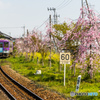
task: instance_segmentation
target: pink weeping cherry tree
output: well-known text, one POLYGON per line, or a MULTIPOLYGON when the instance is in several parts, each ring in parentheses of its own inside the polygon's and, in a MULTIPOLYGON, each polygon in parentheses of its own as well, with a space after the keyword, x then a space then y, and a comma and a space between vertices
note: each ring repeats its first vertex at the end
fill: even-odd
POLYGON ((17 49, 17 52, 20 53, 20 52, 23 53, 23 52, 30 53, 32 52, 34 55, 34 52, 38 51, 38 47, 39 41, 38 33, 34 31, 33 31, 29 34, 27 35, 29 36, 22 38, 20 38, 16 40, 15 45, 17 49))
POLYGON ((24 45, 23 38, 18 38, 20 39, 16 39, 15 44, 16 50, 16 52, 19 56, 19 54, 24 52, 24 45))
MULTIPOLYGON (((40 31, 34 30, 33 31, 29 33, 29 31, 27 37, 20 38, 16 40, 15 45, 17 49, 17 53, 19 54, 25 52, 26 52, 26 58, 28 58, 28 53, 33 53, 33 57, 34 57, 34 53, 36 52, 40 52, 42 56, 42 61, 43 63, 43 58, 46 53, 48 50, 48 45, 51 45, 49 44, 50 40, 48 36, 49 35, 43 35, 40 31)), ((33 59, 34 61, 34 58, 33 59)))
POLYGON ((76 45, 78 46, 78 50, 77 55, 74 62, 76 62, 77 64, 77 62, 81 63, 81 68, 90 75, 90 78, 93 78, 93 73, 95 70, 96 68, 97 70, 96 64, 93 63, 93 60, 96 59, 95 55, 100 55, 100 22, 99 24, 100 20, 94 12, 93 10, 88 9, 84 7, 84 12, 82 8, 81 10, 81 12, 80 16, 77 21, 74 28, 72 30, 68 30, 62 39, 63 43, 63 46, 66 47, 67 50, 66 41, 68 41, 68 39, 73 40, 75 46, 76 45), (81 17, 83 12, 84 16, 84 18, 81 17), (86 59, 87 61, 85 64, 86 59))

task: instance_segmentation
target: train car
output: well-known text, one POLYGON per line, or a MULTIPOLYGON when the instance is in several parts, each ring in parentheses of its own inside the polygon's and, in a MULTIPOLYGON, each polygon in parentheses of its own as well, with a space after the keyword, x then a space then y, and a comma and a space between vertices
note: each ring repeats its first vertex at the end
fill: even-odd
POLYGON ((0 39, 0 56, 3 57, 8 57, 11 53, 12 55, 13 49, 13 42, 11 40, 5 39, 0 39))

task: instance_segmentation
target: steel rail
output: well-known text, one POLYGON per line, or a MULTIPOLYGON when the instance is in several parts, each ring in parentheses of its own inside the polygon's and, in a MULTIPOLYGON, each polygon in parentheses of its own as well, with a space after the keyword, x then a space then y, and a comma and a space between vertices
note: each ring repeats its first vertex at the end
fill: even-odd
POLYGON ((16 85, 23 90, 29 95, 33 97, 34 99, 39 100, 45 100, 43 99, 28 89, 16 81, 4 72, 2 68, 1 67, 0 65, 0 69, 7 78, 9 79, 16 85))
POLYGON ((0 87, 6 94, 9 98, 11 100, 18 100, 5 88, 0 82, 0 87))

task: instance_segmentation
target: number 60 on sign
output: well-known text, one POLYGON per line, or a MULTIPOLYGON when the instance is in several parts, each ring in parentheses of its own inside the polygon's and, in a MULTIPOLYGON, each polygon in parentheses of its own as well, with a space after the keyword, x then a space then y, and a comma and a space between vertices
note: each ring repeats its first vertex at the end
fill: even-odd
POLYGON ((60 53, 60 64, 70 64, 70 53, 60 53))

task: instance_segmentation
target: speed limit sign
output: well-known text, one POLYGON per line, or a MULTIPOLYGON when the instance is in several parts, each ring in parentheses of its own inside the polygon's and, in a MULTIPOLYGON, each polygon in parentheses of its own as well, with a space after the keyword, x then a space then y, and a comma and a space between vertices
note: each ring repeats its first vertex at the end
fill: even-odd
POLYGON ((60 64, 64 64, 64 87, 65 85, 65 78, 66 74, 65 76, 66 72, 66 64, 70 64, 70 52, 66 52, 68 53, 60 53, 60 64))
POLYGON ((67 53, 60 53, 60 64, 70 64, 70 53, 69 52, 67 53))

